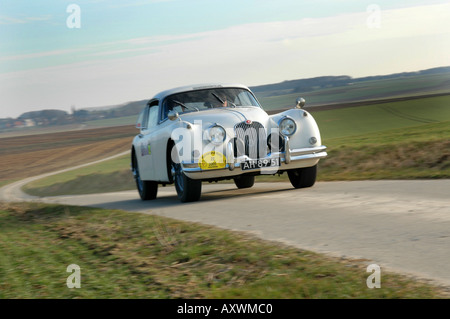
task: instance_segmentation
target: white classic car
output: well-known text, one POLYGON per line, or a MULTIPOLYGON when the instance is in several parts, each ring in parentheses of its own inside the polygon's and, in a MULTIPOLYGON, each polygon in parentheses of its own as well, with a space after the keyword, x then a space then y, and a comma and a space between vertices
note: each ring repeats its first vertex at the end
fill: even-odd
POLYGON ((214 181, 233 179, 237 188, 247 188, 253 186, 256 175, 265 174, 273 175, 287 172, 290 181, 295 188, 311 187, 315 184, 318 161, 327 156, 326 147, 322 145, 319 129, 311 114, 302 109, 305 103, 304 99, 298 97, 296 107, 277 114, 269 115, 265 112, 250 89, 240 84, 232 85, 212 85, 190 86, 172 89, 160 93, 150 100, 139 116, 136 126, 141 132, 133 140, 131 156, 131 166, 141 200, 155 199, 157 195, 158 185, 174 184, 179 198, 183 202, 198 201, 201 195, 202 181, 214 181))

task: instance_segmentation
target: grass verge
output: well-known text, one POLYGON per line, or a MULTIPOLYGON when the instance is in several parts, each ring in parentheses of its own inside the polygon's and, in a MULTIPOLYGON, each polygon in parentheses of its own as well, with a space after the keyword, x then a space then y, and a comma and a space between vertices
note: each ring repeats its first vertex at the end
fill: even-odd
POLYGON ((79 169, 41 179, 24 186, 23 190, 31 195, 38 196, 78 195, 83 194, 89 194, 103 192, 111 192, 135 189, 135 184, 134 179, 130 169, 130 156, 126 155, 121 157, 79 169))
POLYGON ((155 216, 92 208, 18 203, 19 204, 0 204, 0 298, 237 298, 416 298, 444 298, 448 296, 444 290, 413 279, 382 271, 382 289, 368 289, 366 285, 368 261, 342 260, 257 239, 244 234, 155 216), (66 285, 67 274, 66 269, 69 264, 78 264, 81 269, 81 289, 68 289, 66 285))
POLYGON ((3 180, 1 181, 0 182, 0 188, 4 186, 13 182, 15 181, 13 180, 3 180))

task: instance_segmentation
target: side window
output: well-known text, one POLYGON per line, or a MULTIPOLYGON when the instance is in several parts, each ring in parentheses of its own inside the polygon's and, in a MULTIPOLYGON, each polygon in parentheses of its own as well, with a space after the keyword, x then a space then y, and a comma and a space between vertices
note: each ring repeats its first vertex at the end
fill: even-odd
POLYGON ((151 104, 150 102, 148 116, 147 128, 152 128, 156 126, 158 122, 158 109, 159 111, 158 101, 153 101, 151 104))
POLYGON ((143 120, 144 111, 144 110, 140 112, 142 113, 140 113, 136 122, 136 128, 140 129, 142 128, 143 120))
POLYGON ((136 127, 142 130, 147 128, 148 117, 148 113, 149 109, 147 105, 142 111, 139 116, 136 125, 136 127))

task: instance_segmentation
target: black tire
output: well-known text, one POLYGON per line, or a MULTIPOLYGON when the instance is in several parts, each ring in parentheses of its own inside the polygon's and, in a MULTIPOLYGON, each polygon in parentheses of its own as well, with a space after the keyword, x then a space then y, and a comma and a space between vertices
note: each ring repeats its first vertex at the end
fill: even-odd
POLYGON ((152 200, 156 199, 157 195, 158 187, 158 183, 154 181, 145 181, 141 179, 137 160, 135 156, 133 156, 133 173, 136 183, 137 189, 141 199, 145 201, 148 200, 152 200))
POLYGON ((301 168, 289 170, 287 171, 289 179, 293 187, 298 188, 302 188, 311 187, 315 184, 317 173, 317 165, 314 166, 305 168, 301 168))
POLYGON ((249 188, 253 186, 255 181, 255 176, 248 176, 242 175, 244 176, 241 176, 234 178, 234 182, 238 189, 249 188))
POLYGON ((181 165, 172 161, 171 164, 172 171, 174 172, 173 180, 177 192, 178 198, 181 202, 192 202, 197 201, 201 198, 202 180, 195 180, 190 178, 186 176, 182 170, 181 165))

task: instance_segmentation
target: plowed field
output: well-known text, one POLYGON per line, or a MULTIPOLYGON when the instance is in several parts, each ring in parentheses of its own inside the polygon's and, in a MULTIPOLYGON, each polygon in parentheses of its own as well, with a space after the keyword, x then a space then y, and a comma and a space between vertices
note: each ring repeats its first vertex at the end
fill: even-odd
POLYGON ((41 174, 77 165, 86 163, 123 152, 130 149, 133 137, 137 134, 137 130, 132 126, 121 126, 115 127, 74 131, 43 134, 27 136, 0 138, 0 181, 13 180, 41 174))

